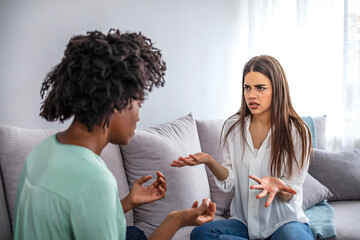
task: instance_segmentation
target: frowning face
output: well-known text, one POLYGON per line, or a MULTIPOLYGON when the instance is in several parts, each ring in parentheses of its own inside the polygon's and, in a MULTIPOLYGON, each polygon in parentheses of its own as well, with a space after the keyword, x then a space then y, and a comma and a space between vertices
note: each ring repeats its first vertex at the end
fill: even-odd
POLYGON ((272 96, 272 85, 270 79, 263 74, 259 72, 250 72, 246 74, 244 81, 244 95, 247 106, 250 110, 252 115, 258 115, 271 114, 272 96))

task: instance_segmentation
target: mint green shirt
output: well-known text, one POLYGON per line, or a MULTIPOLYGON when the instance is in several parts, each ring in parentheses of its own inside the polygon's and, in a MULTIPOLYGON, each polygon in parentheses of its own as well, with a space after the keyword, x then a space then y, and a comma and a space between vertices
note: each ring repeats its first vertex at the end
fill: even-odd
POLYGON ((57 141, 55 134, 43 140, 28 156, 20 177, 16 198, 14 228, 14 240, 23 239, 59 239, 63 240, 72 239, 96 240, 103 239, 125 239, 126 231, 126 221, 118 195, 118 190, 116 180, 101 158, 89 149, 73 145, 62 144, 57 141))

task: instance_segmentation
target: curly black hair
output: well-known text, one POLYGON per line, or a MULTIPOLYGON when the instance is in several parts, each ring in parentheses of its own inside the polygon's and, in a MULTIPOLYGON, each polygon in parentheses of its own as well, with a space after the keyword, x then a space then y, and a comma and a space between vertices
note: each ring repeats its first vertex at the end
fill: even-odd
POLYGON ((119 111, 123 110, 134 99, 144 99, 154 86, 163 86, 165 82, 164 78, 166 65, 162 58, 160 50, 154 47, 152 41, 139 33, 122 33, 118 30, 112 29, 105 35, 98 31, 87 32, 87 34, 74 36, 70 39, 61 62, 48 73, 42 85, 40 93, 42 100, 45 97, 40 110, 40 116, 49 121, 63 121, 73 116, 81 123, 87 126, 90 133, 94 126, 103 123, 103 127, 108 126, 110 117, 115 108, 119 111))

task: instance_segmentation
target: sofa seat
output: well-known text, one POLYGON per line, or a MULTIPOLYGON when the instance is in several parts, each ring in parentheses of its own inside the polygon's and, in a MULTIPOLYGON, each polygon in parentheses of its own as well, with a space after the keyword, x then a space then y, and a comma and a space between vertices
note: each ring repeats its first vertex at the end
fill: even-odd
POLYGON ((335 213, 334 224, 337 232, 337 236, 336 240, 355 240, 360 238, 360 201, 359 200, 355 201, 333 201, 328 203, 333 207, 335 213))

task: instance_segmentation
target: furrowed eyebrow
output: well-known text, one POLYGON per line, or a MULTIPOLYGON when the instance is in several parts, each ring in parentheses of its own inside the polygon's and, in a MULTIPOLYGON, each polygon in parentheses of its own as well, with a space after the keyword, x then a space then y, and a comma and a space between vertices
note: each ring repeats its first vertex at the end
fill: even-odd
MULTIPOLYGON (((265 87, 268 85, 264 84, 260 84, 256 85, 253 86, 257 87, 265 87)), ((246 87, 251 87, 249 85, 245 84, 243 85, 246 87)))

